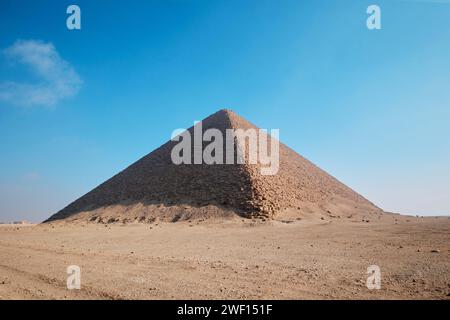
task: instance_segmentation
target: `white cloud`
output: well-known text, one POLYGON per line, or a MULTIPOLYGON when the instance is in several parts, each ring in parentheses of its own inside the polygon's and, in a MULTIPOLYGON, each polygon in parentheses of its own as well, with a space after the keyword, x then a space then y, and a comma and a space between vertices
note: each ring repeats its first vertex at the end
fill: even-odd
POLYGON ((82 80, 71 65, 66 60, 62 59, 52 43, 47 43, 35 40, 18 40, 10 47, 3 50, 4 55, 13 62, 20 63, 29 67, 34 74, 41 80, 37 83, 26 83, 10 81, 5 81, 0 83, 0 101, 4 101, 14 105, 31 107, 32 106, 51 106, 56 105, 60 100, 76 95, 82 84, 82 80))

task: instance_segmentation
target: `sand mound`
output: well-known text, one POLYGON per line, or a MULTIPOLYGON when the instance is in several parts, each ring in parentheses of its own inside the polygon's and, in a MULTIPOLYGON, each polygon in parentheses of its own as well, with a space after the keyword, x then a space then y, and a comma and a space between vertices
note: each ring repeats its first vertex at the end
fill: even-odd
MULTIPOLYGON (((235 216, 273 218, 279 213, 294 210, 299 214, 316 210, 333 215, 333 211, 342 214, 379 214, 381 210, 364 198, 280 142, 279 171, 274 175, 261 175, 261 163, 250 164, 247 157, 243 164, 185 164, 175 165, 171 158, 172 147, 179 142, 169 141, 49 218, 46 222, 63 219, 72 220, 86 220, 106 222, 125 221, 152 221, 157 218, 166 221, 176 221, 194 218, 225 217, 235 216)), ((229 110, 221 110, 201 121, 203 131, 212 128, 218 129, 225 136, 226 129, 256 129, 258 128, 229 110)), ((193 134, 194 126, 187 130, 193 134)), ((203 143, 203 148, 207 147, 209 143, 203 143)))

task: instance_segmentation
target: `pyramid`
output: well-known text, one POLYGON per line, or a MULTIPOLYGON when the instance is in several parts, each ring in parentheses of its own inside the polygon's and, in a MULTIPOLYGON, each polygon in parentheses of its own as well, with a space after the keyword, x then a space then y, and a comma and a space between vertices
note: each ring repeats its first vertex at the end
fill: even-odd
MULTIPOLYGON (((174 164, 171 157, 172 148, 179 142, 170 140, 83 196, 73 202, 49 218, 46 222, 64 219, 68 221, 81 220, 104 222, 154 221, 159 220, 175 221, 188 219, 238 215, 243 217, 269 219, 289 210, 300 215, 306 212, 318 212, 331 215, 335 212, 371 214, 382 211, 363 197, 280 142, 279 147, 279 171, 273 175, 263 175, 261 171, 262 163, 250 163, 246 157, 242 163, 227 164, 174 164)), ((212 128, 217 129, 225 136, 226 129, 258 129, 257 127, 230 110, 222 109, 201 121, 203 132, 212 128)), ((187 130, 193 135, 194 126, 187 130)), ((210 143, 203 142, 202 148, 210 143)))

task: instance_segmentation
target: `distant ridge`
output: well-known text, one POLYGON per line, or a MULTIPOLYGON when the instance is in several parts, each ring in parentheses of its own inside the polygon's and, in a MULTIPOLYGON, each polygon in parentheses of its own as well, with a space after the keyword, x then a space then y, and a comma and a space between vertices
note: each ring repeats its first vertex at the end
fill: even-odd
MULTIPOLYGON (((242 164, 188 164, 174 165, 171 159, 171 149, 179 142, 169 141, 53 215, 46 222, 64 219, 68 221, 85 220, 100 222, 127 222, 134 221, 151 222, 157 220, 175 221, 188 219, 238 215, 245 217, 269 219, 276 217, 279 213, 291 210, 294 214, 312 213, 316 212, 331 215, 335 212, 350 214, 380 214, 382 210, 280 142, 280 157, 279 170, 276 175, 262 175, 260 171, 261 164, 250 164, 246 161, 242 164)), ((202 120, 203 131, 213 127, 225 134, 225 129, 257 129, 257 127, 230 110, 223 109, 202 120)), ((187 130, 193 132, 194 126, 187 130)))

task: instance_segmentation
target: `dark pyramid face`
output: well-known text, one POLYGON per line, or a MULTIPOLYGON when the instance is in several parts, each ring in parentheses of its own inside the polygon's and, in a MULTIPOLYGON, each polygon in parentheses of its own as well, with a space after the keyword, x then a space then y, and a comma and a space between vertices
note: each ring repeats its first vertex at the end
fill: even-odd
MULTIPOLYGON (((240 209, 241 213, 253 210, 246 201, 252 198, 250 178, 243 165, 216 165, 194 164, 193 153, 191 164, 184 164, 176 165, 172 162, 171 155, 172 148, 179 142, 169 141, 163 145, 66 207, 53 216, 48 220, 62 219, 86 211, 92 211, 107 206, 123 203, 130 205, 137 203, 148 204, 162 204, 166 206, 187 205, 200 206, 210 204, 240 209)), ((232 129, 228 111, 221 110, 202 121, 203 131, 213 127, 225 134, 225 129, 232 129)), ((194 126, 187 130, 193 134, 194 126)))
MULTIPOLYGON (((66 207, 51 217, 47 221, 63 219, 93 219, 100 216, 107 216, 109 221, 150 220, 164 210, 164 218, 173 222, 181 216, 183 211, 198 212, 197 216, 206 215, 212 206, 218 210, 232 211, 243 216, 258 216, 271 217, 279 211, 289 208, 301 208, 305 203, 323 206, 342 203, 368 211, 375 212, 380 210, 359 195, 281 143, 279 149, 279 169, 275 175, 262 175, 261 170, 262 165, 249 163, 247 157, 243 164, 236 164, 238 158, 234 157, 234 164, 227 164, 224 157, 223 164, 194 164, 194 156, 192 151, 191 164, 174 164, 171 155, 173 148, 179 142, 171 140, 66 207)), ((225 138, 227 129, 258 129, 253 125, 229 110, 221 110, 201 121, 202 131, 213 128, 219 130, 225 138)), ((223 154, 226 153, 226 139, 224 139, 223 154)), ((194 136, 194 126, 187 130, 194 136)), ((236 142, 235 153, 241 145, 236 142)), ((203 142, 203 149, 211 142, 203 142)), ((190 141, 193 148, 195 141, 190 141)))

